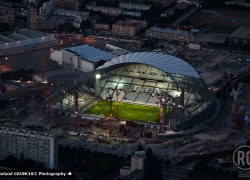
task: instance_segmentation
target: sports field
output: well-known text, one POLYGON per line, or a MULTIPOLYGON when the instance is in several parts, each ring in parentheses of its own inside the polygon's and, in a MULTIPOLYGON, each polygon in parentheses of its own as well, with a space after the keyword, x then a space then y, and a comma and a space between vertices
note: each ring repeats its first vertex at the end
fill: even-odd
MULTIPOLYGON (((123 103, 119 102, 118 107, 118 118, 120 119, 124 119, 137 121, 146 122, 159 122, 160 118, 159 108, 146 106, 143 106, 135 104, 131 104, 123 103)), ((84 113, 90 114, 101 115, 103 115, 108 116, 109 112, 109 102, 107 101, 100 101, 100 102, 93 106, 84 113)), ((115 106, 115 102, 113 102, 112 107, 112 114, 114 118, 115 116, 115 110, 116 110, 115 106)), ((170 112, 168 109, 167 114, 171 113, 170 112)))

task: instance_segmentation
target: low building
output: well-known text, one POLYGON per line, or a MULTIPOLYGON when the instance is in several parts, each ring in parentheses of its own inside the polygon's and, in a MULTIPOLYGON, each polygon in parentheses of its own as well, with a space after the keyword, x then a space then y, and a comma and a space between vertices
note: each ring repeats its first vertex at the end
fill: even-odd
POLYGON ((66 17, 68 22, 73 23, 73 27, 74 26, 78 28, 80 28, 81 22, 82 22, 89 19, 89 12, 77 11, 68 10, 62 9, 54 9, 54 15, 58 16, 62 16, 66 17))
POLYGON ((125 20, 128 22, 136 22, 141 24, 142 28, 144 28, 148 27, 148 21, 142 20, 128 19, 125 20))
POLYGON ((109 32, 110 28, 110 24, 98 23, 95 24, 95 29, 108 30, 109 32))
POLYGON ((60 22, 58 21, 47 20, 45 21, 37 21, 36 24, 36 28, 34 29, 43 30, 58 30, 59 28, 60 22))
POLYGON ((91 27, 95 27, 95 25, 97 22, 99 18, 99 15, 94 15, 94 16, 90 18, 91 26, 91 27))
POLYGON ((39 15, 40 15, 47 18, 53 14, 54 7, 52 2, 47 2, 43 3, 43 4, 39 9, 39 15))
POLYGON ((11 15, 7 15, 5 16, 0 16, 0 23, 5 23, 10 24, 8 25, 13 27, 15 22, 15 16, 11 15))
POLYGON ((50 0, 50 2, 52 2, 55 8, 63 9, 72 10, 78 10, 78 1, 76 0, 50 0))
POLYGON ((141 17, 141 12, 133 11, 125 11, 124 9, 123 14, 123 15, 127 15, 135 17, 141 17))
POLYGON ((233 43, 234 45, 245 46, 250 46, 250 28, 245 27, 241 27, 239 28, 230 35, 229 38, 233 43))
POLYGON ((51 21, 56 21, 60 23, 58 24, 64 25, 67 21, 68 23, 68 18, 63 16, 55 16, 57 15, 49 17, 50 22, 51 21))
POLYGON ((166 18, 174 14, 175 13, 175 9, 174 8, 170 8, 168 9, 161 14, 162 17, 166 17, 166 18))
POLYGON ((49 35, 45 33, 42 32, 29 29, 21 29, 19 30, 18 30, 8 34, 9 35, 4 34, 0 34, 0 52, 2 53, 11 51, 16 50, 30 48, 34 48, 35 44, 37 46, 48 44, 53 44, 57 42, 57 40, 54 35, 49 35))
POLYGON ((186 8, 188 4, 185 2, 182 2, 178 3, 175 7, 175 9, 185 9, 186 8))
POLYGON ((12 128, 0 127, 0 159, 5 158, 10 155, 12 155, 17 158, 21 158, 20 157, 22 153, 24 157, 24 159, 30 159, 45 164, 45 166, 51 169, 57 168, 58 164, 58 139, 56 135, 45 133, 35 131, 31 131, 19 129, 12 128))
POLYGON ((131 156, 131 165, 130 167, 126 166, 123 166, 120 170, 120 174, 121 178, 125 178, 133 173, 134 175, 129 178, 130 179, 134 177, 135 176, 137 176, 137 180, 142 179, 147 166, 147 159, 145 151, 137 151, 139 152, 135 152, 135 154, 131 156))
POLYGON ((92 1, 86 5, 86 9, 94 11, 99 11, 103 13, 104 14, 106 14, 112 16, 117 16, 121 14, 122 14, 123 10, 118 8, 108 7, 96 6, 97 2, 96 4, 96 1, 92 1))
POLYGON ((137 52, 138 51, 128 46, 115 42, 108 42, 107 44, 106 42, 106 47, 112 50, 118 50, 122 51, 126 54, 127 53, 133 52, 137 52))
POLYGON ((197 34, 195 37, 193 42, 196 43, 200 44, 201 43, 203 45, 207 45, 207 43, 217 43, 224 44, 228 37, 228 34, 214 33, 200 33, 202 34, 197 34))
POLYGON ((130 3, 119 3, 119 7, 123 9, 133 9, 142 11, 146 10, 150 10, 151 6, 151 5, 140 4, 130 3))
POLYGON ((138 32, 139 31, 143 28, 142 27, 141 23, 135 22, 131 22, 120 21, 116 22, 116 23, 112 25, 112 34, 115 34, 125 36, 135 36, 138 32))
POLYGON ((186 31, 183 31, 171 29, 162 28, 152 27, 146 30, 146 36, 149 37, 160 39, 163 39, 175 41, 182 41, 183 38, 184 42, 189 43, 191 35, 186 31))
POLYGON ((226 1, 225 4, 228 5, 237 5, 241 6, 250 7, 250 3, 246 3, 246 1, 245 0, 243 1, 226 1))
POLYGON ((86 45, 82 45, 78 46, 74 46, 69 48, 65 48, 58 50, 54 51, 49 58, 65 66, 71 66, 71 62, 70 57, 72 60, 75 68, 76 68, 82 71, 89 72, 95 70, 95 66, 98 61, 102 60, 107 61, 117 57, 117 56, 102 50, 86 45))

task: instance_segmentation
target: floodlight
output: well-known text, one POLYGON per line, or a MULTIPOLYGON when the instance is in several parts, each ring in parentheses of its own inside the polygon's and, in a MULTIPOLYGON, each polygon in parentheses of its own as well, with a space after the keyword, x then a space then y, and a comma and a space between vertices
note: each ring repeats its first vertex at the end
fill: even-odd
POLYGON ((100 74, 96 74, 96 79, 100 79, 101 75, 100 74))

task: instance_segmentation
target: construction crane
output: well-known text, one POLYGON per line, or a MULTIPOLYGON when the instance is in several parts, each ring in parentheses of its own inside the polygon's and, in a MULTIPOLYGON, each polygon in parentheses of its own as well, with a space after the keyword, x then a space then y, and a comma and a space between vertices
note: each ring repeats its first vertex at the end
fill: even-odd
POLYGON ((107 92, 109 96, 107 97, 106 98, 107 101, 109 101, 109 114, 108 118, 109 128, 109 135, 111 138, 112 132, 112 101, 113 97, 111 95, 109 91, 111 89, 108 89, 107 92))
MULTIPOLYGON (((42 98, 43 98, 44 85, 45 81, 46 70, 47 60, 53 52, 54 52, 59 49, 62 45, 61 43, 58 43, 55 47, 51 48, 50 52, 46 54, 42 57, 42 78, 41 83, 38 83, 34 76, 34 74, 32 75, 33 77, 33 81, 35 82, 38 92, 39 97, 42 98)), ((72 35, 73 35, 77 32, 75 31, 72 33, 65 39, 66 41, 70 39, 72 35)))
POLYGON ((78 123, 78 88, 76 80, 76 73, 73 62, 72 58, 70 58, 71 65, 72 69, 73 80, 74 84, 74 92, 75 108, 75 132, 79 133, 77 132, 79 132, 78 123))
POLYGON ((238 110, 238 105, 236 93, 234 86, 232 74, 229 72, 229 69, 227 69, 228 74, 228 78, 232 89, 234 100, 233 111, 235 126, 235 128, 239 128, 240 126, 240 122, 238 110))
POLYGON ((162 126, 163 116, 162 118, 163 114, 163 105, 162 107, 163 101, 162 93, 161 91, 160 97, 155 97, 159 100, 160 106, 160 124, 159 133, 162 133, 163 131, 162 126))
POLYGON ((50 120, 51 118, 51 93, 50 95, 51 91, 51 86, 55 85, 59 85, 64 84, 66 83, 64 81, 60 82, 51 82, 48 76, 47 83, 47 91, 46 95, 47 101, 47 109, 46 114, 47 120, 50 120))

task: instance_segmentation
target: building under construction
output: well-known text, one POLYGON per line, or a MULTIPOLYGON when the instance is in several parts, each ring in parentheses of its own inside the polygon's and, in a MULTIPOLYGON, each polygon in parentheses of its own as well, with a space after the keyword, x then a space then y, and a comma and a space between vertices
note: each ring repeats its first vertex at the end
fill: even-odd
MULTIPOLYGON (((215 107, 215 102, 214 95, 208 89, 199 73, 188 63, 176 57, 168 55, 164 55, 159 53, 143 52, 136 52, 123 55, 106 62, 105 64, 99 67, 95 71, 87 73, 72 70, 72 72, 67 74, 59 74, 51 76, 47 79, 47 84, 44 89, 44 106, 47 112, 47 117, 56 116, 59 111, 76 118, 76 126, 78 126, 78 118, 94 120, 102 120, 100 116, 85 114, 86 110, 101 100, 106 100, 113 101, 117 103, 122 102, 132 104, 138 104, 144 106, 160 107, 161 111, 161 116, 159 125, 155 124, 164 130, 180 130, 189 128, 201 124, 213 114, 215 107), (165 113, 167 108, 172 108, 174 113, 167 117, 165 113)), ((117 116, 111 113, 109 120, 117 116)))

